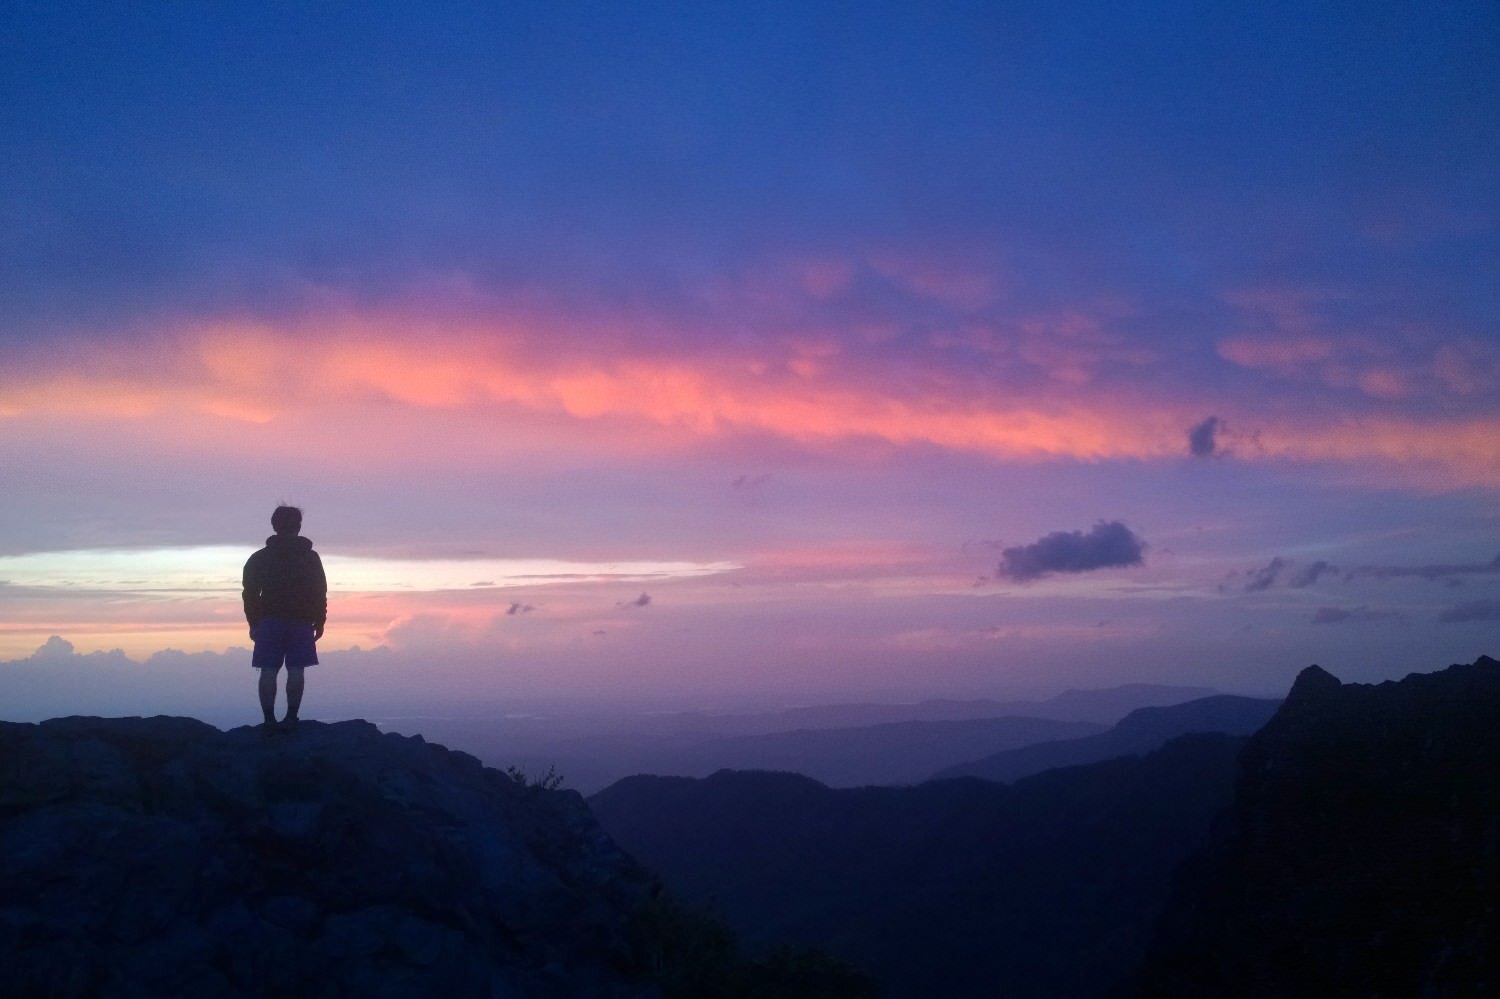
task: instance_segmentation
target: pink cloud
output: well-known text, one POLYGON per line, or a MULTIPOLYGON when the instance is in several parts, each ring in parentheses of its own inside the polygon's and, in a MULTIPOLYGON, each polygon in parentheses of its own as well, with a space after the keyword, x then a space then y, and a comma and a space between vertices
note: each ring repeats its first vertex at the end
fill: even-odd
POLYGON ((1242 367, 1268 370, 1281 375, 1293 375, 1305 372, 1308 366, 1327 361, 1335 354, 1334 344, 1329 338, 1317 336, 1300 337, 1233 337, 1221 341, 1218 346, 1219 356, 1242 367))
POLYGON ((1411 394, 1411 388, 1405 375, 1398 371, 1388 368, 1372 368, 1361 372, 1358 378, 1359 389, 1373 398, 1391 400, 1403 398, 1411 394))
POLYGON ((883 277, 917 295, 966 312, 976 311, 994 303, 1004 290, 999 276, 988 270, 960 260, 932 258, 903 252, 883 251, 870 256, 870 266, 883 277))
MULTIPOLYGON (((1437 465, 1443 481, 1494 483, 1493 415, 1482 410, 1440 421, 1387 409, 1376 424, 1345 404, 1298 394, 1272 414, 1265 411, 1262 387, 1237 406, 1234 384, 1146 386, 1121 377, 1100 380, 1099 371, 1140 366, 1151 355, 1113 332, 1102 312, 1081 310, 963 331, 964 341, 998 357, 998 367, 933 363, 820 334, 746 345, 714 341, 700 350, 669 349, 611 327, 597 334, 559 319, 431 319, 394 312, 358 316, 346 310, 289 323, 208 322, 143 343, 99 343, 76 358, 0 372, 0 409, 12 434, 42 439, 126 437, 156 453, 276 456, 294 438, 325 462, 359 469, 506 460, 550 454, 644 456, 755 438, 804 447, 922 446, 982 455, 994 460, 1171 460, 1183 456, 1182 434, 1212 411, 1256 445, 1235 449, 1240 460, 1332 461, 1380 468, 1401 482, 1437 465), (1379 433, 1329 435, 1329 425, 1379 427, 1379 433), (1048 374, 1043 384, 1016 365, 1048 374)), ((1436 374, 1414 375, 1367 342, 1316 337, 1233 337, 1219 344, 1220 355, 1238 366, 1293 373, 1356 389, 1386 405, 1435 386, 1436 374)), ((1445 354, 1427 368, 1457 382, 1464 358, 1445 354)))
POLYGON ((856 271, 855 265, 851 261, 825 259, 808 261, 801 266, 802 286, 806 293, 816 299, 823 300, 835 297, 848 289, 852 284, 856 271))

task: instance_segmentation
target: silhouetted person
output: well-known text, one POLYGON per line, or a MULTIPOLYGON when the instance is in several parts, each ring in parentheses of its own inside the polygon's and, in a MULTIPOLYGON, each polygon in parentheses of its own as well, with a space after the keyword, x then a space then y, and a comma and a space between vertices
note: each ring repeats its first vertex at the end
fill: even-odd
POLYGON ((327 612, 327 582, 321 561, 310 540, 299 536, 302 516, 299 508, 282 505, 275 510, 270 521, 276 534, 268 538, 265 547, 249 557, 243 571, 243 604, 254 646, 251 665, 260 670, 259 695, 266 728, 275 726, 276 675, 284 664, 287 669, 285 726, 296 726, 304 685, 303 668, 318 663, 315 642, 324 634, 327 612))

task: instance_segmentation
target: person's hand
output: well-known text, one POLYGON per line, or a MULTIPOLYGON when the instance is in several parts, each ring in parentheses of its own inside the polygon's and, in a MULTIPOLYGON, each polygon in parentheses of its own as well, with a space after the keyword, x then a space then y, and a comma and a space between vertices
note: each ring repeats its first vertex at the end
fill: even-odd
POLYGON ((254 627, 252 624, 248 629, 250 639, 253 641, 255 637, 254 632, 254 627))
POLYGON ((314 637, 315 641, 320 640, 323 636, 325 628, 325 623, 319 623, 314 625, 314 637))

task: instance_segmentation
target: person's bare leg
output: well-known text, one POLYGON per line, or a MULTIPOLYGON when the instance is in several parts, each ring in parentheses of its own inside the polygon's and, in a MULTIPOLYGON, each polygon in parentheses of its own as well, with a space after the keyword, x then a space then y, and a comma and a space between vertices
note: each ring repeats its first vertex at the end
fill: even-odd
MULTIPOLYGON (((269 726, 275 724, 274 708, 276 693, 276 676, 280 667, 274 668, 261 668, 259 682, 259 696, 264 718, 264 723, 269 726)), ((290 678, 288 685, 290 695, 290 678)))
POLYGON ((288 666, 286 687, 287 709, 285 723, 289 725, 295 725, 298 720, 298 713, 304 689, 304 671, 302 667, 292 667, 288 666))

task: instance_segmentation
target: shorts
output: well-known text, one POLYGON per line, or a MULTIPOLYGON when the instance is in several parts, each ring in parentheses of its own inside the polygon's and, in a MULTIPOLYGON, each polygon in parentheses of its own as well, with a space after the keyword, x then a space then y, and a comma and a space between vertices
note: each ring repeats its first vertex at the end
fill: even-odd
POLYGON ((255 668, 280 668, 283 664, 289 668, 300 668, 318 664, 314 635, 314 627, 311 623, 279 617, 265 617, 253 626, 252 635, 254 642, 251 665, 255 668))

